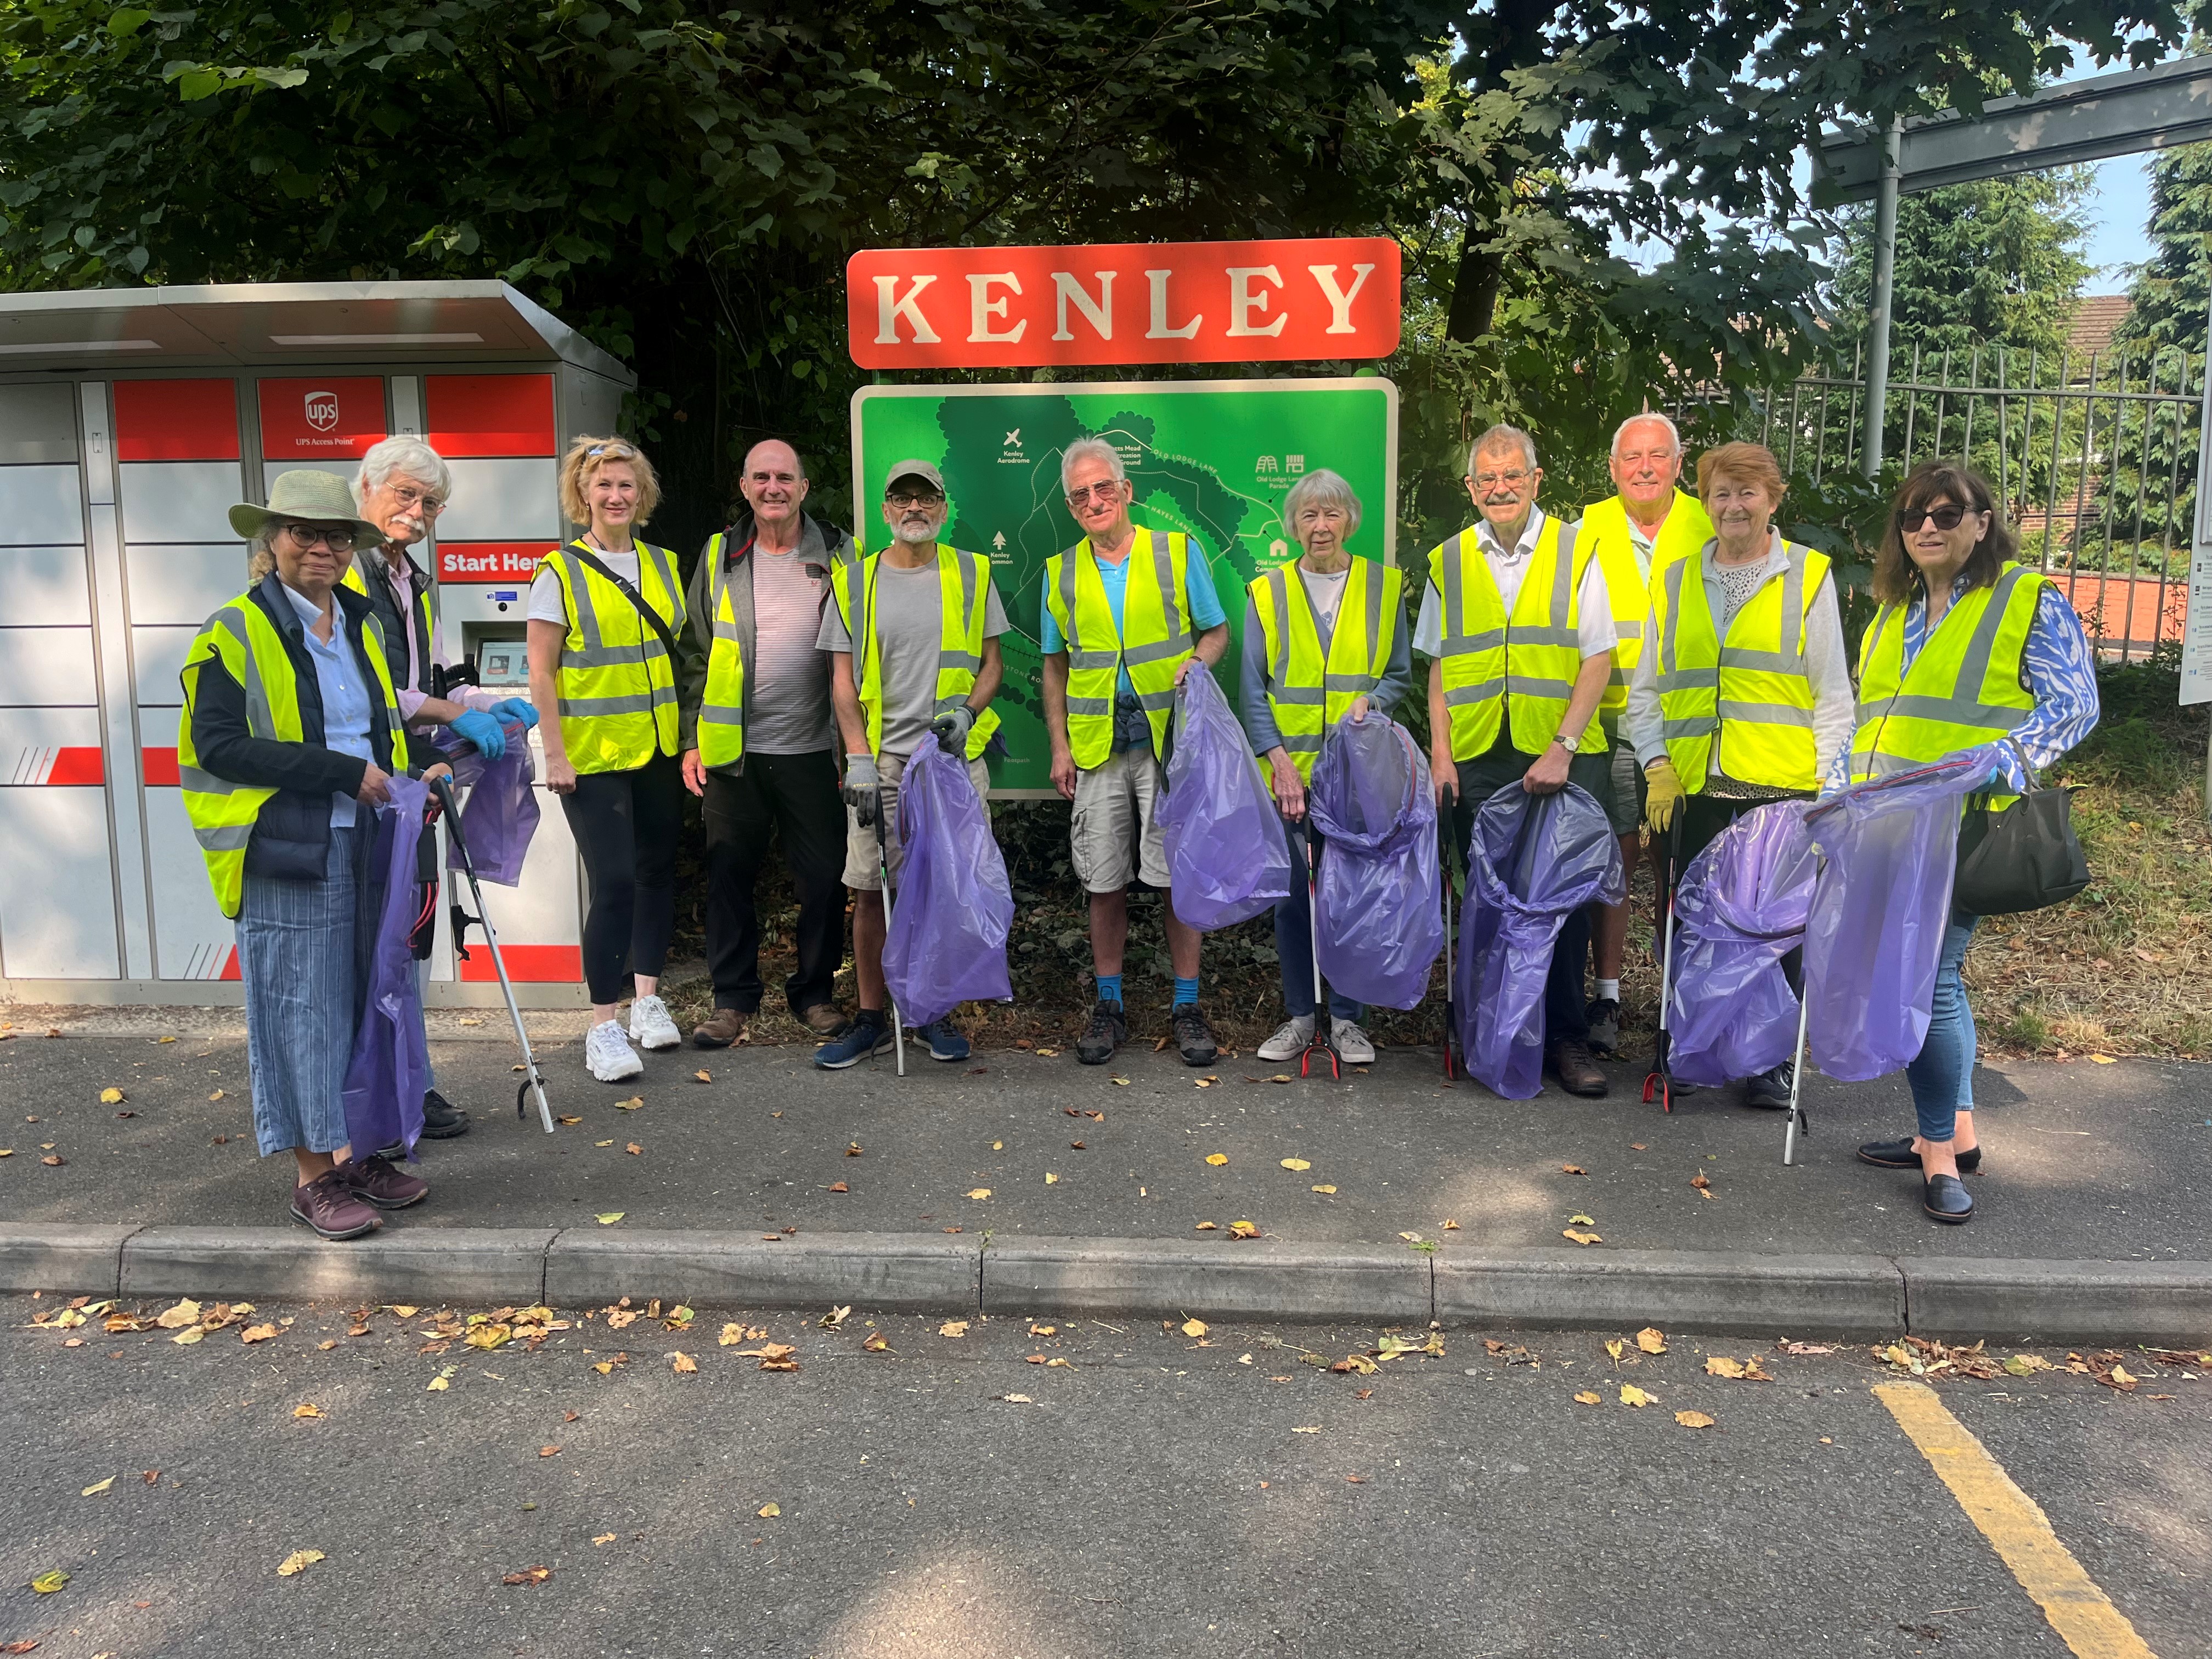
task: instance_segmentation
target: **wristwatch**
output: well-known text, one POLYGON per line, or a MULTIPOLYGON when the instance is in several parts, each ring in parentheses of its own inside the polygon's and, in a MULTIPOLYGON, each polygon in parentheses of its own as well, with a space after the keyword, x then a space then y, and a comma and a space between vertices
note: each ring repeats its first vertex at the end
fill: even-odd
POLYGON ((1553 742, 1559 744, 1567 750, 1571 756, 1578 751, 1580 740, 1569 738, 1563 732, 1555 732, 1553 742))

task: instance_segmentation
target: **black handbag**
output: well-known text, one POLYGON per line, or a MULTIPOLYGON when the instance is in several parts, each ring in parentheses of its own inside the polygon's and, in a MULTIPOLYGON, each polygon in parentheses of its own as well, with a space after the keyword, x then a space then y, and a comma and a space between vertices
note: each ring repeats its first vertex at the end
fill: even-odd
POLYGON ((1958 909, 1977 915, 2013 915, 2045 908, 2072 898, 2088 884, 2092 878, 2071 823, 2071 789, 2039 785, 2027 756, 2015 746, 2029 783, 2028 790, 2008 810, 1991 811, 1987 795, 1972 797, 1960 829, 1953 902, 1958 909))

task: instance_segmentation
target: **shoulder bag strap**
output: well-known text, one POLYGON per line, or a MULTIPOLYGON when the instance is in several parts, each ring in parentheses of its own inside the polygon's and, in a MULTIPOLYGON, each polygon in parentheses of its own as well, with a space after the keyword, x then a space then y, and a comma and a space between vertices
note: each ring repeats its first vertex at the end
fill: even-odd
MULTIPOLYGON (((646 601, 635 586, 611 569, 590 550, 578 543, 569 544, 568 550, 580 563, 617 589, 631 604, 659 639, 673 665, 679 654, 671 627, 659 613, 646 601)), ((641 570, 644 555, 641 550, 641 570)))

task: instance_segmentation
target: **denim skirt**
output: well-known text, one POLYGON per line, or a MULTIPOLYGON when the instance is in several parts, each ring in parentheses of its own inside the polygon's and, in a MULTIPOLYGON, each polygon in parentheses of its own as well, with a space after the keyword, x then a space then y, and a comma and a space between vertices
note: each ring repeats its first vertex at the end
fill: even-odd
POLYGON ((364 830, 332 828, 325 876, 317 882, 246 875, 235 934, 246 996, 253 1117, 258 1150, 264 1157, 294 1148, 327 1153, 346 1145, 348 1138, 342 1097, 357 1023, 358 926, 368 889, 361 861, 367 839, 364 830))

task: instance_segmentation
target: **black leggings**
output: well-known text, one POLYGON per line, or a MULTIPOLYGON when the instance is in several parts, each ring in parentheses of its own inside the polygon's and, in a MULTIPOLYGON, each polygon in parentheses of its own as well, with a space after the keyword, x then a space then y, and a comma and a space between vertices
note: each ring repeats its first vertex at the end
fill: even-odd
POLYGON ((623 1000, 627 973, 658 976, 665 965, 673 930, 675 862, 684 811, 680 761, 674 756, 657 755, 639 769, 578 775, 575 791, 563 798, 563 809, 587 874, 589 902, 582 934, 583 967, 592 1003, 605 1006, 623 1000))

